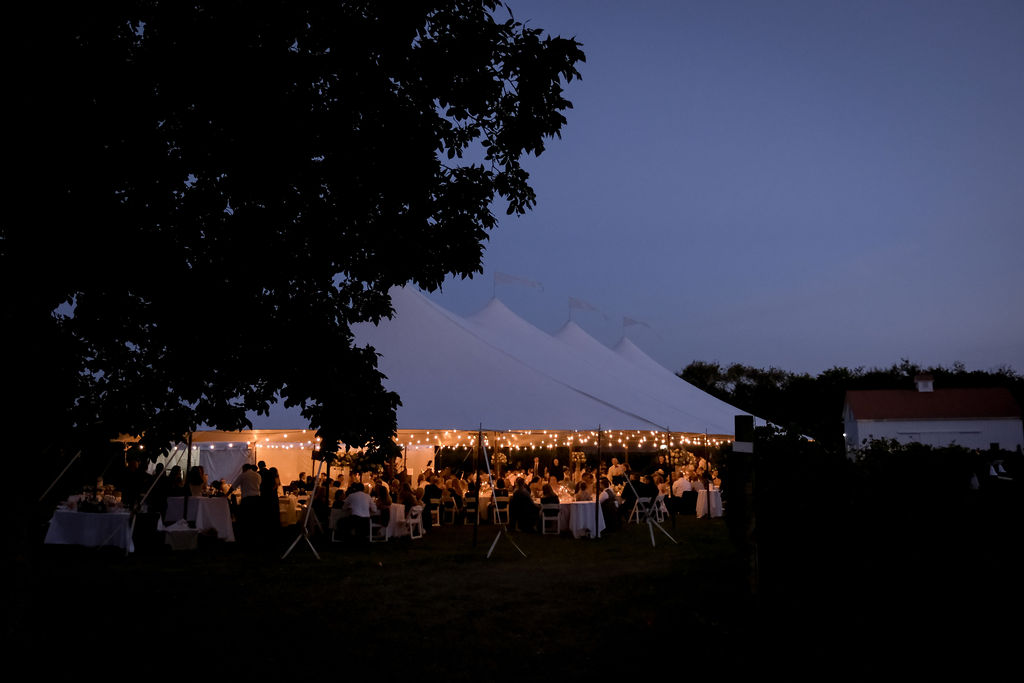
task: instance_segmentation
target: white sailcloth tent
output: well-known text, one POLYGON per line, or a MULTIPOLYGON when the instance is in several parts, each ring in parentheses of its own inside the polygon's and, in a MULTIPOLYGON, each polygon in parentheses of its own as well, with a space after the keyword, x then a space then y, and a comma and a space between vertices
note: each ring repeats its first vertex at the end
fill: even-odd
POLYGON ((538 349, 522 349, 517 354, 497 343, 493 333, 440 307, 410 287, 391 289, 395 315, 377 325, 361 324, 353 327, 357 345, 371 344, 380 355, 379 368, 386 376, 385 387, 400 394, 402 404, 397 411, 399 429, 423 429, 488 430, 588 429, 601 425, 613 429, 660 430, 666 428, 655 417, 636 412, 615 397, 588 393, 590 387, 569 381, 567 377, 545 372, 546 365, 537 361, 538 349))
POLYGON ((411 287, 392 289, 395 316, 376 325, 362 324, 354 328, 357 345, 371 344, 381 355, 379 368, 388 377, 384 385, 402 396, 397 420, 400 429, 444 429, 473 430, 481 425, 487 430, 592 429, 599 425, 606 429, 666 431, 728 435, 733 433, 733 416, 743 413, 678 378, 634 347, 635 355, 606 348, 570 321, 555 337, 535 328, 495 299, 476 315, 465 318, 445 310, 411 287))
MULTIPOLYGON (((734 416, 744 413, 683 381, 624 338, 614 350, 603 345, 571 321, 554 335, 547 334, 516 315, 496 299, 476 314, 465 318, 442 308, 412 287, 392 288, 391 293, 395 314, 376 325, 365 323, 353 326, 356 345, 372 345, 380 355, 379 368, 386 376, 385 387, 398 393, 403 404, 398 408, 399 439, 413 472, 421 470, 434 455, 434 446, 474 445, 476 431, 516 433, 514 442, 525 445, 566 444, 566 438, 555 439, 554 433, 612 430, 619 432, 616 438, 651 444, 650 432, 677 434, 677 443, 719 442, 733 434, 734 416)), ((278 466, 283 481, 311 468, 314 437, 296 410, 276 408, 267 416, 250 416, 256 429, 245 433, 196 433, 197 441, 240 441, 251 445, 253 456, 278 466)), ((579 443, 593 443, 580 434, 579 443)))

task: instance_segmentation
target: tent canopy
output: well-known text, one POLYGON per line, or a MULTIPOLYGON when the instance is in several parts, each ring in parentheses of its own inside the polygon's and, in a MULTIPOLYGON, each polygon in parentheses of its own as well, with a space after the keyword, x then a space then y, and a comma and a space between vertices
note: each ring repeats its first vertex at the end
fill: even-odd
POLYGON ((379 368, 387 376, 385 386, 402 396, 397 420, 400 429, 453 429, 534 430, 538 429, 581 430, 593 428, 723 434, 733 433, 733 416, 744 413, 684 382, 626 340, 614 351, 599 343, 571 321, 554 337, 529 324, 496 299, 468 319, 445 310, 409 286, 390 290, 396 315, 377 324, 360 324, 353 328, 357 345, 371 344, 381 355, 379 368))

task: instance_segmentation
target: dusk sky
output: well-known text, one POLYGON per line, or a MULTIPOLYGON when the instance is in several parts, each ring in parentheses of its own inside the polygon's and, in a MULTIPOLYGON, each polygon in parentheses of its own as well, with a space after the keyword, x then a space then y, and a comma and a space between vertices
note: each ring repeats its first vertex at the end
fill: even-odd
POLYGON ((888 366, 904 357, 924 365, 964 362, 969 369, 1024 368, 1024 224, 1024 3, 985 1, 624 2, 511 0, 515 18, 582 42, 588 60, 566 94, 575 103, 562 134, 540 158, 526 161, 539 203, 525 218, 504 217, 488 243, 484 276, 448 283, 433 299, 459 314, 472 314, 491 298, 495 271, 542 283, 543 290, 499 283, 496 294, 515 312, 542 329, 553 333, 569 318, 568 297, 578 297, 604 312, 573 311, 573 320, 607 345, 619 341, 623 315, 645 322, 627 329, 634 342, 674 372, 696 359, 817 373, 832 366, 888 366))

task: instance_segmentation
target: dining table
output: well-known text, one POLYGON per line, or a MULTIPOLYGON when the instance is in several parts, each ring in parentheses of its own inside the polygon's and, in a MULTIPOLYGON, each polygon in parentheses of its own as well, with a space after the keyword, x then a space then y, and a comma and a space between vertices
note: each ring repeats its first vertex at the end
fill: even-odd
POLYGON ((605 521, 603 515, 603 511, 595 501, 579 501, 559 502, 559 531, 571 531, 574 538, 588 537, 596 539, 605 528, 605 521), (596 507, 596 520, 595 517, 595 505, 596 507))
POLYGON ((118 547, 130 552, 134 551, 131 530, 131 513, 126 509, 103 512, 83 512, 65 507, 60 507, 53 513, 43 544, 62 544, 95 547, 109 546, 118 547))
POLYGON ((696 514, 697 518, 702 518, 710 514, 711 518, 723 517, 723 511, 721 493, 720 489, 715 488, 710 491, 704 490, 698 490, 697 495, 696 514))
POLYGON ((185 497, 168 497, 167 502, 167 507, 164 517, 164 522, 169 525, 183 518, 195 524, 195 529, 201 532, 215 531, 218 538, 222 539, 227 542, 235 542, 235 537, 231 517, 230 506, 226 497, 188 496, 188 515, 183 515, 185 497))
POLYGON ((293 494, 290 494, 279 497, 279 518, 281 527, 290 526, 298 523, 301 515, 304 510, 299 502, 299 498, 293 494))
POLYGON ((408 536, 410 532, 406 523, 405 511, 405 505, 397 503, 392 503, 389 508, 389 515, 388 534, 390 538, 408 536))

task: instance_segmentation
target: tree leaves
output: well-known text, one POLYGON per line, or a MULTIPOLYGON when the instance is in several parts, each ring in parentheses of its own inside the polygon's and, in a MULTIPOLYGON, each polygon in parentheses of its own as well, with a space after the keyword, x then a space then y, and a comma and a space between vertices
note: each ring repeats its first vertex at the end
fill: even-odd
POLYGON ((175 438, 204 422, 228 430, 245 424, 245 410, 266 408, 277 394, 298 407, 324 437, 360 446, 385 441, 394 430, 398 397, 382 390, 373 349, 353 349, 350 324, 390 314, 389 287, 410 282, 435 290, 447 275, 471 276, 481 270, 482 242, 497 223, 490 206, 501 196, 509 213, 523 213, 537 201, 518 159, 525 153, 539 153, 565 123, 563 84, 579 76, 580 44, 497 18, 494 0, 438 2, 220 3, 111 2, 99 7, 20 7, 12 25, 28 27, 13 41, 18 132, 11 160, 22 171, 10 187, 14 201, 1 228, 5 291, 30 293, 8 299, 4 322, 26 330, 39 346, 18 351, 31 368, 44 365, 53 391, 33 393, 38 411, 69 416, 62 427, 110 435, 145 432, 154 441, 175 438), (75 300, 74 313, 59 321, 50 315, 61 302, 75 300))

